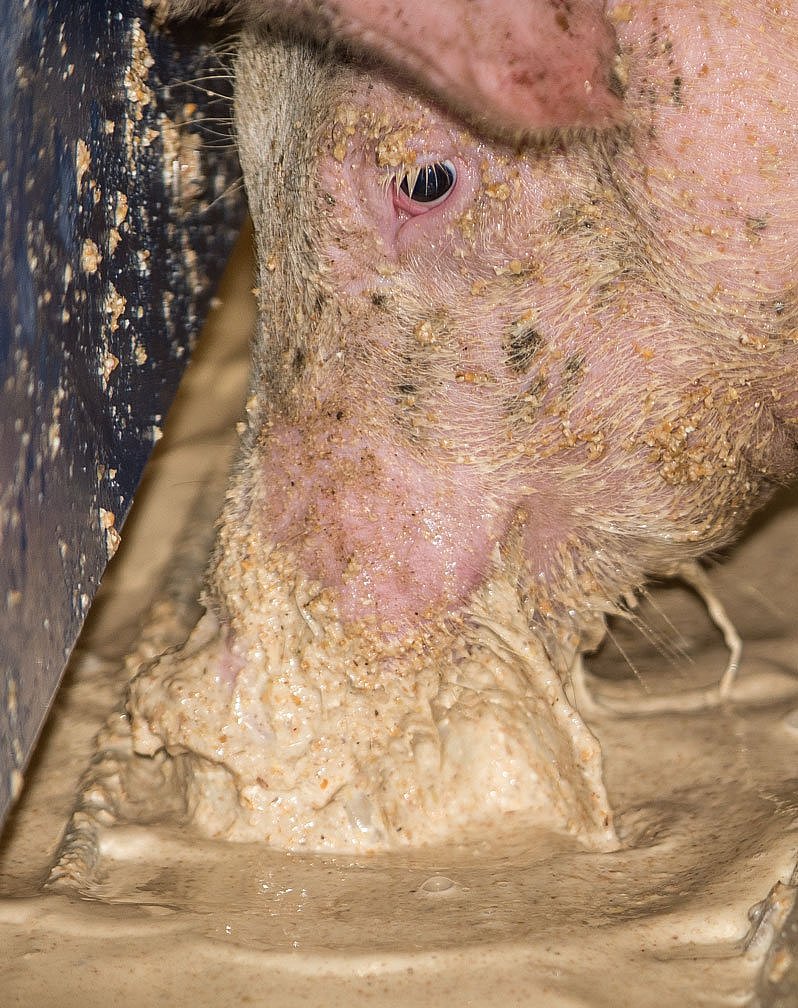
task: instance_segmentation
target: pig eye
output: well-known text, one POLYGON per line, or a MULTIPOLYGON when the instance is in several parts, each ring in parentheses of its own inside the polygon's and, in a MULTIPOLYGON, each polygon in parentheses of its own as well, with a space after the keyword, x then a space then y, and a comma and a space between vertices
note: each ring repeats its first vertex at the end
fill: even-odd
POLYGON ((453 188, 456 182, 457 174, 455 167, 450 161, 442 161, 428 163, 404 175, 399 184, 399 189, 404 196, 415 203, 422 204, 428 208, 443 201, 453 188))

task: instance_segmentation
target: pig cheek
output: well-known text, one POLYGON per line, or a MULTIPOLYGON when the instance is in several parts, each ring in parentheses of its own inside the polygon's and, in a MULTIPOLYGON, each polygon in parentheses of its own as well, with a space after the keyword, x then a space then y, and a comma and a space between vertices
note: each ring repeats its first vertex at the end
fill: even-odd
POLYGON ((795 108, 798 101, 798 76, 793 55, 798 39, 796 28, 779 30, 763 5, 740 5, 730 18, 721 5, 638 3, 630 20, 619 25, 619 35, 629 56, 631 70, 628 99, 641 119, 650 119, 651 145, 646 155, 650 168, 650 202, 668 215, 664 232, 672 252, 708 263, 714 279, 734 290, 778 291, 794 281, 798 234, 796 176, 795 108))
POLYGON ((320 243, 324 258, 330 266, 331 278, 338 292, 343 295, 355 295, 384 285, 387 274, 386 266, 394 258, 391 253, 396 228, 389 194, 386 188, 375 185, 367 186, 363 183, 362 172, 353 160, 348 158, 342 165, 332 159, 320 168, 322 234, 320 243))
POLYGON ((391 389, 395 379, 388 362, 395 359, 397 334, 393 318, 377 311, 371 299, 359 296, 392 283, 392 275, 402 267, 411 310, 416 309, 430 278, 422 259, 447 271, 453 257, 432 244, 451 240, 447 222, 469 197, 464 187, 453 207, 420 215, 431 220, 415 230, 419 253, 400 253, 395 237, 403 225, 390 194, 379 184, 380 174, 352 144, 344 162, 328 156, 319 171, 320 203, 325 209, 319 241, 325 282, 335 291, 338 353, 313 360, 295 391, 290 417, 273 408, 260 450, 262 485, 270 491, 261 503, 260 523, 275 543, 289 549, 305 572, 333 591, 343 620, 376 619, 385 627, 403 630, 431 611, 450 608, 463 601, 485 577, 493 543, 503 534, 505 514, 484 487, 473 488, 473 475, 418 455, 409 445, 396 418, 391 389))

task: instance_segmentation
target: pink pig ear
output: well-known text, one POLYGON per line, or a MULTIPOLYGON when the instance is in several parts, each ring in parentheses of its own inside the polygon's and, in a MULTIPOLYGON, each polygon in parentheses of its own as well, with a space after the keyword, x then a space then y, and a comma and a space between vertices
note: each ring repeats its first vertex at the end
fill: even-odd
POLYGON ((603 0, 438 0, 434 3, 425 0, 325 0, 147 0, 160 21, 204 14, 230 14, 247 22, 283 26, 315 41, 343 43, 345 49, 374 60, 409 89, 418 89, 487 134, 514 142, 560 128, 606 128, 624 122, 623 79, 614 25, 606 15, 603 0))
MULTIPOLYGON (((540 0, 391 0, 390 4, 366 0, 327 0, 319 5, 330 10, 332 35, 377 58, 472 123, 481 131, 509 139, 552 129, 571 127, 609 127, 624 120, 622 72, 619 77, 617 40, 613 24, 605 14, 604 0, 570 0, 566 3, 540 0)), ((248 0, 250 12, 267 0, 248 0)))

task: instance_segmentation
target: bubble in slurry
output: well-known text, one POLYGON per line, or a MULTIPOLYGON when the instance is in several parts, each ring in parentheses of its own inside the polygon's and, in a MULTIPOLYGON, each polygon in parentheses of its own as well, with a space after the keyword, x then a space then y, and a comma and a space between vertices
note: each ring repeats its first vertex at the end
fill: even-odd
POLYGON ((434 895, 450 891, 456 884, 449 878, 443 875, 433 875, 424 881, 419 888, 421 892, 434 895))

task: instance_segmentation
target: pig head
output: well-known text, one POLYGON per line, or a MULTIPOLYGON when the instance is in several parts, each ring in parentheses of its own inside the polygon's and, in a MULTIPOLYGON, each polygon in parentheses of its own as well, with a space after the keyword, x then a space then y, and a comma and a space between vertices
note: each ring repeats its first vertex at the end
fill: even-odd
POLYGON ((291 846, 354 850, 433 841, 517 811, 603 847, 616 843, 596 744, 562 690, 583 651, 595 646, 618 599, 728 543, 753 511, 796 472, 798 328, 796 269, 798 38, 794 6, 638 2, 609 7, 619 46, 617 71, 625 89, 623 126, 548 130, 520 148, 489 142, 440 109, 411 97, 371 65, 344 62, 296 38, 255 25, 243 33, 236 71, 238 136, 257 241, 260 315, 246 431, 225 504, 205 599, 208 610, 182 651, 164 656, 132 683, 129 704, 135 750, 186 755, 187 810, 206 833, 291 846))
POLYGON ((241 153, 257 236, 261 310, 249 434, 225 522, 236 530, 221 552, 249 552, 254 538, 288 550, 305 572, 331 590, 342 618, 402 635, 429 618, 459 610, 498 563, 512 570, 532 628, 551 638, 570 636, 646 579, 728 543, 745 520, 795 469, 797 317, 796 282, 798 39, 795 19, 766 4, 729 15, 725 5, 638 4, 615 9, 626 86, 627 126, 602 132, 559 131, 522 150, 488 144, 442 112, 401 93, 364 67, 335 65, 300 43, 287 45, 256 31, 246 36, 239 57, 237 114, 241 153))

